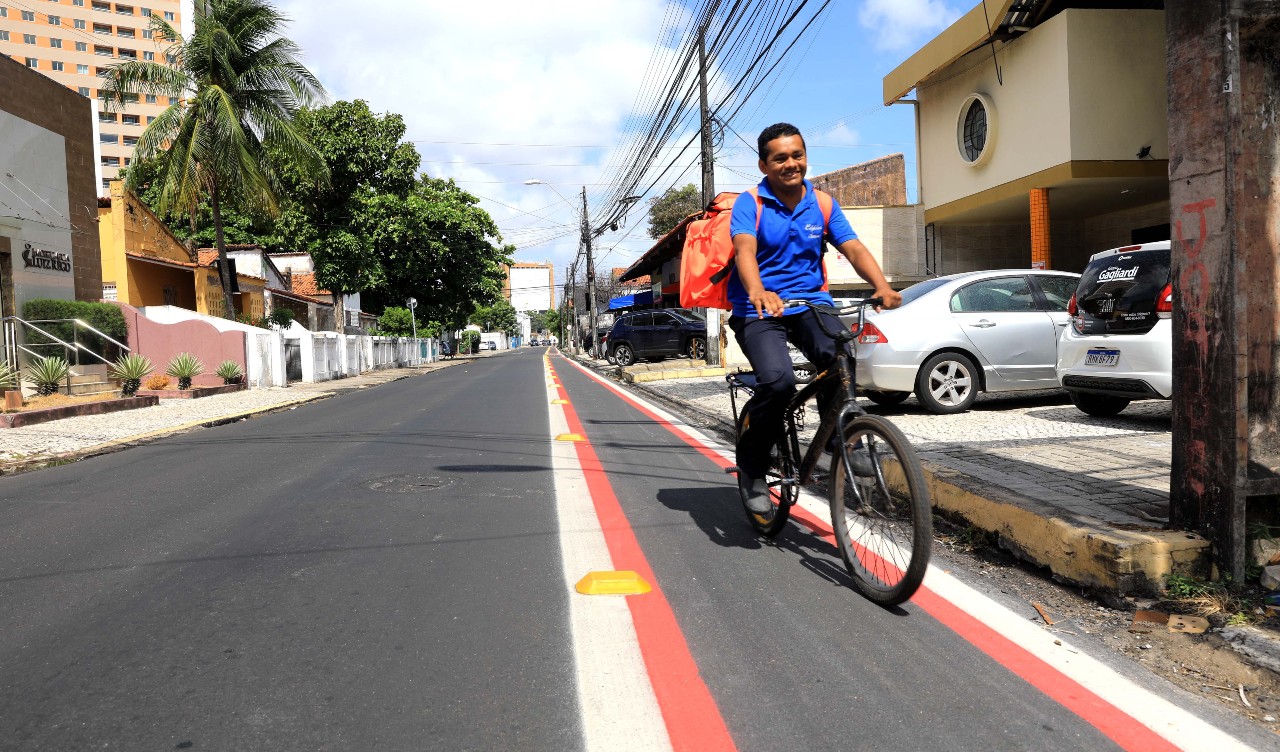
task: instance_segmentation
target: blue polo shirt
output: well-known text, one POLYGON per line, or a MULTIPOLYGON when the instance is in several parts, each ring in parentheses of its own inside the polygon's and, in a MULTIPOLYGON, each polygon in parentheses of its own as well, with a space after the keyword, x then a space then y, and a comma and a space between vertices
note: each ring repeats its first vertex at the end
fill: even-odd
MULTIPOLYGON (((822 213, 811 183, 805 180, 806 194, 793 211, 774 197, 765 178, 757 187, 761 202, 761 214, 757 232, 755 197, 745 191, 735 200, 730 221, 731 236, 746 234, 757 238, 757 260, 764 289, 776 293, 782 300, 801 299, 832 306, 832 297, 822 289, 825 282, 822 259, 825 250, 822 213)), ((757 316, 735 267, 728 281, 728 295, 734 316, 757 316)), ((857 237, 837 203, 833 201, 828 230, 833 243, 837 245, 857 237)), ((803 307, 785 310, 787 315, 803 312, 803 307)))

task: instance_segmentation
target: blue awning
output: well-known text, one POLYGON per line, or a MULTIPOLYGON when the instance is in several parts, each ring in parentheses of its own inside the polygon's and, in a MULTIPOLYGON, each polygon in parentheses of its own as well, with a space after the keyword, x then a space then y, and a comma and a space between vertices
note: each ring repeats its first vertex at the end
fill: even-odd
POLYGON ((639 306, 653 305, 653 295, 651 290, 647 290, 630 295, 626 295, 613 298, 609 301, 608 310, 617 310, 639 306))

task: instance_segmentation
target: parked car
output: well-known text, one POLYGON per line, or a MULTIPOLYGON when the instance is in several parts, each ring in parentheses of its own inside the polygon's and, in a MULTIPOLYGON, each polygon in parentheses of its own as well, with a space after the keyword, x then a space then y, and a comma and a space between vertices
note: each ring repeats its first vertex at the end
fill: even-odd
POLYGON ((659 360, 667 356, 682 355, 697 359, 706 358, 707 329, 705 320, 691 311, 684 309, 657 309, 631 312, 621 315, 603 340, 607 345, 606 356, 621 366, 629 366, 641 358, 659 360))
POLYGON ((486 340, 480 342, 478 350, 482 351, 487 350, 497 350, 496 342, 486 340))
MULTIPOLYGON (((1064 272, 1008 269, 962 273, 927 280, 902 290, 903 305, 897 309, 867 314, 867 324, 856 345, 858 385, 869 399, 888 406, 903 402, 913 391, 924 409, 940 415, 968 410, 978 393, 1057 388, 1058 331, 1068 325, 1068 305, 1080 275, 1064 272)), ((857 323, 850 316, 845 323, 857 323)))
POLYGON ((1057 376, 1073 402, 1081 411, 1094 416, 1114 416, 1136 399, 1170 399, 1172 394, 1172 301, 1170 241, 1165 241, 1114 248, 1091 256, 1068 307, 1072 324, 1063 330, 1058 347, 1057 376))

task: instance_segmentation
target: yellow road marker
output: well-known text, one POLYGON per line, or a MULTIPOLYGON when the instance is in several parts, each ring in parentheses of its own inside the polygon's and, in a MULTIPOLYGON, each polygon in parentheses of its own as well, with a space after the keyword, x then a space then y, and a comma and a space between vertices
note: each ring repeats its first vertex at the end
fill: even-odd
POLYGON ((551 401, 551 404, 569 404, 569 400, 563 399, 555 399, 551 401))
POLYGON ((577 442, 582 442, 586 440, 581 434, 571 433, 564 433, 566 434, 561 434, 556 437, 556 441, 577 442))
POLYGON ((622 571, 591 571, 576 584, 577 592, 589 595, 631 595, 647 593, 652 590, 650 584, 633 571, 626 570, 622 571))

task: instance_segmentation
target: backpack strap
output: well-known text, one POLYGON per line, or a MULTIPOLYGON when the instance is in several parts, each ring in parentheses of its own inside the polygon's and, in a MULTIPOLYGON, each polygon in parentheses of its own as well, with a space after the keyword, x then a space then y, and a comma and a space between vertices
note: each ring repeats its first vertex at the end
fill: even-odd
POLYGON ((833 200, 832 196, 824 191, 815 188, 815 196, 824 220, 823 229, 824 237, 828 235, 831 216, 833 212, 833 200))

